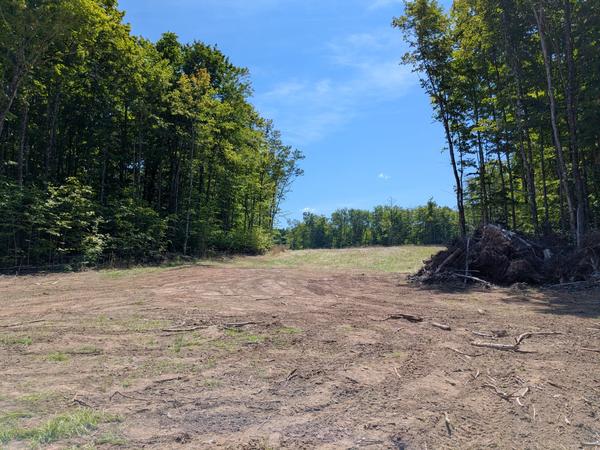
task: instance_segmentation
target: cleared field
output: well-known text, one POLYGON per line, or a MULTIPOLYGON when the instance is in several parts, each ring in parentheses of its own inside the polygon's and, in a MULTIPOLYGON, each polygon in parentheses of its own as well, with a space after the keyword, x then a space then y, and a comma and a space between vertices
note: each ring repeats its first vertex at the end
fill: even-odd
POLYGON ((398 262, 393 255, 380 271, 362 269, 383 258, 385 249, 279 255, 237 260, 229 264, 39 276, 0 278, 0 448, 156 449, 225 449, 316 448, 469 449, 492 448, 565 449, 580 448, 600 440, 600 292, 592 291, 569 293, 528 289, 458 290, 425 289, 407 283, 402 275, 384 272, 390 264, 417 265, 419 260, 398 262), (418 315, 419 322, 404 320, 400 314, 418 315), (281 264, 281 268, 256 268, 258 264, 281 264), (310 268, 320 260, 332 265, 310 268), (514 339, 528 332, 520 345, 514 339), (449 325, 450 331, 435 325, 449 325))
POLYGON ((442 247, 428 246, 400 246, 398 247, 378 247, 324 250, 309 250, 287 251, 263 256, 238 258, 233 261, 234 265, 241 267, 270 268, 307 268, 350 269, 387 272, 406 273, 414 272, 420 268, 424 260, 443 249, 442 247))

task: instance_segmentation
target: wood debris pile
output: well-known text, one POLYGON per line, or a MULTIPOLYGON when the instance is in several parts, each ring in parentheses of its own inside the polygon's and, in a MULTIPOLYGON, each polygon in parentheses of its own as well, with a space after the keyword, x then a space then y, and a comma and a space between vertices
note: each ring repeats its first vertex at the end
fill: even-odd
POLYGON ((593 285, 600 284, 600 233, 590 233, 581 248, 575 249, 560 239, 531 239, 522 235, 502 228, 496 225, 487 225, 480 228, 467 238, 456 241, 445 250, 433 256, 412 279, 417 282, 434 283, 476 282, 486 284, 509 285, 517 283, 571 285, 577 283, 593 285))

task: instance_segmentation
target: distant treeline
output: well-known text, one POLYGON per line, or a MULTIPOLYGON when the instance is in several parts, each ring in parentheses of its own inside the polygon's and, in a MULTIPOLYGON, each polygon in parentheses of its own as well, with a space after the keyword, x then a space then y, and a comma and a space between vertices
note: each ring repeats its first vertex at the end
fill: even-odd
POLYGON ((260 117, 248 100, 252 91, 247 70, 234 66, 220 50, 197 41, 183 45, 173 33, 166 33, 156 44, 132 35, 115 0, 1 0, 0 53, 0 268, 69 264, 76 266, 112 261, 158 261, 167 253, 197 256, 212 250, 239 252, 259 252, 270 246, 276 215, 293 179, 301 174, 298 164, 302 154, 283 143, 271 122, 260 117))
POLYGON ((460 227, 463 235, 469 230, 469 214, 474 213, 475 224, 500 223, 512 229, 534 234, 560 233, 571 237, 573 243, 582 244, 586 233, 600 226, 600 0, 454 0, 448 12, 437 0, 408 0, 403 15, 392 22, 402 33, 409 47, 404 59, 419 75, 422 87, 431 99, 435 117, 444 131, 455 184, 460 227))
POLYGON ((292 249, 333 248, 341 248, 376 245, 381 246, 390 246, 407 244, 424 245, 446 244, 459 235, 458 214, 451 208, 439 206, 431 199, 425 206, 409 209, 393 206, 377 206, 372 211, 356 209, 341 209, 336 211, 329 217, 308 212, 304 213, 303 220, 293 223, 289 229, 283 231, 282 238, 292 249))

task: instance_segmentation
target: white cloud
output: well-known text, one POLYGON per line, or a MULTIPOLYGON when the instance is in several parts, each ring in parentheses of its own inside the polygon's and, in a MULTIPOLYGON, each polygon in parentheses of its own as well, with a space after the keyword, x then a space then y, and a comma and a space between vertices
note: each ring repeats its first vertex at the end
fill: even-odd
POLYGON ((380 173, 378 176, 378 178, 383 180, 387 180, 391 179, 391 176, 388 175, 383 173, 380 173))
POLYGON ((364 113, 368 108, 380 103, 394 101, 403 96, 407 89, 416 83, 416 78, 409 68, 400 65, 399 61, 404 50, 401 38, 391 30, 354 34, 327 43, 324 50, 328 53, 331 68, 337 75, 315 79, 293 79, 285 81, 275 86, 269 91, 256 96, 255 102, 263 114, 274 119, 283 132, 287 141, 294 145, 301 145, 321 139, 328 133, 364 113))
POLYGON ((302 210, 302 213, 314 213, 316 212, 315 208, 307 207, 302 210))

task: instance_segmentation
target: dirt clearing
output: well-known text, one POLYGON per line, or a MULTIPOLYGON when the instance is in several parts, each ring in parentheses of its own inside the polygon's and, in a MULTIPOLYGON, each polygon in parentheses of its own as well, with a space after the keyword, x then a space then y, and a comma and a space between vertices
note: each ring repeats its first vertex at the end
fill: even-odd
POLYGON ((517 289, 446 291, 409 285, 403 276, 387 273, 297 268, 246 268, 221 266, 0 278, 0 445, 13 449, 39 445, 49 448, 265 448, 384 448, 407 449, 480 448, 559 449, 592 448, 600 439, 600 295, 599 291, 563 292, 517 289), (517 346, 515 338, 530 331, 517 346))

